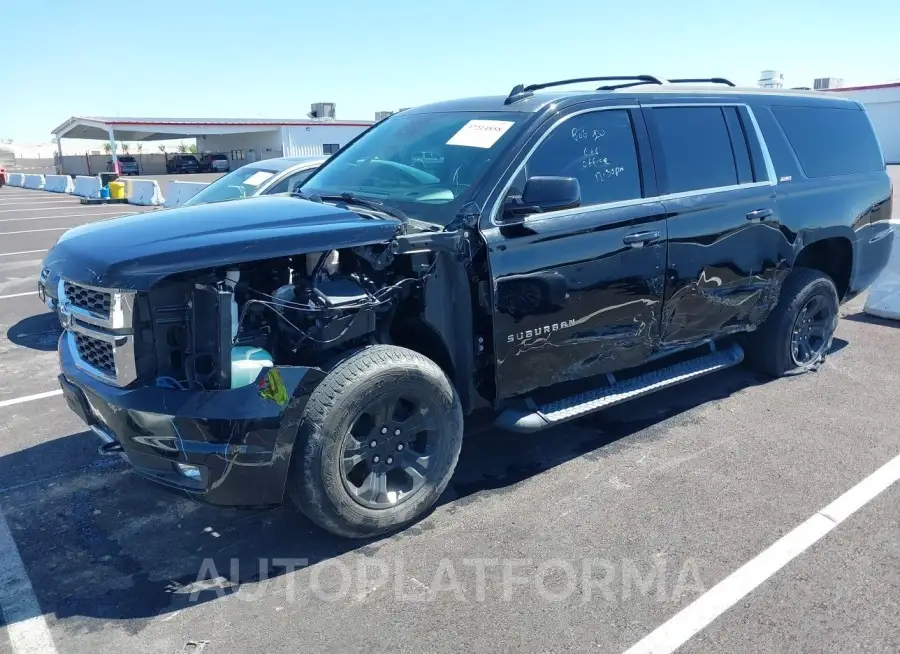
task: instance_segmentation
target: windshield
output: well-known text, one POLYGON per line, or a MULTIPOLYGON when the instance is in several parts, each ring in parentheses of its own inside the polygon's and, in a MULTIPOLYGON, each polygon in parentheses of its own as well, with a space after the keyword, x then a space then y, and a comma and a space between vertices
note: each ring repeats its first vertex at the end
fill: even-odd
POLYGON ((221 177, 207 186, 192 198, 185 202, 183 206, 239 199, 252 196, 260 186, 276 174, 276 170, 244 166, 221 177))
POLYGON ((489 112, 448 112, 425 114, 398 114, 374 126, 359 139, 339 152, 301 187, 302 194, 327 196, 351 193, 361 198, 370 199, 398 208, 411 217, 438 224, 448 224, 467 200, 470 189, 476 185, 512 137, 516 126, 525 120, 526 114, 489 112))

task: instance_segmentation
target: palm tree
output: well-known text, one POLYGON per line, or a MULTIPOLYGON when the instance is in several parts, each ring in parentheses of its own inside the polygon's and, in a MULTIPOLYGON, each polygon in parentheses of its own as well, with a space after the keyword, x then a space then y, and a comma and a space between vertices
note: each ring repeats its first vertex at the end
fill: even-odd
POLYGON ((105 154, 109 155, 112 151, 112 147, 111 143, 107 141, 107 142, 104 143, 103 148, 105 154))
POLYGON ((188 152, 188 146, 187 146, 182 142, 181 141, 177 148, 178 152, 182 154, 184 154, 188 152))
POLYGON ((142 160, 143 144, 139 142, 139 143, 136 144, 136 148, 138 153, 139 163, 139 169, 141 170, 143 169, 142 160))
POLYGON ((161 153, 166 154, 166 145, 162 144, 161 144, 159 146, 158 144, 158 149, 161 153))
POLYGON ((130 146, 126 143, 123 142, 121 145, 121 149, 124 154, 129 154, 130 146))

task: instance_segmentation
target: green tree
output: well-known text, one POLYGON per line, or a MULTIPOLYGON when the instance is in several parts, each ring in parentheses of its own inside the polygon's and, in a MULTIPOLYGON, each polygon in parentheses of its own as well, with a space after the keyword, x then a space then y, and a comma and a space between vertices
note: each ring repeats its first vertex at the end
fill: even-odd
POLYGON ((197 154, 198 150, 196 144, 193 144, 189 146, 187 151, 192 154, 197 154))
POLYGON ((188 152, 188 146, 187 146, 182 142, 180 142, 177 148, 177 151, 182 154, 184 154, 188 152))

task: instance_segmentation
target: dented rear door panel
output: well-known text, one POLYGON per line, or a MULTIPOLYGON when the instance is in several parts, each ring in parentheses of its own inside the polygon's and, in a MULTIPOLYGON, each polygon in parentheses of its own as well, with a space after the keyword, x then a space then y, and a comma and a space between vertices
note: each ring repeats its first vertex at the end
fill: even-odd
POLYGON ((664 308, 662 312, 659 349, 663 352, 753 328, 765 319, 778 301, 781 285, 793 261, 791 240, 785 235, 776 195, 775 176, 769 153, 750 108, 741 104, 700 101, 642 104, 662 202, 667 212, 669 237, 664 308))
POLYGON ((791 246, 783 234, 773 187, 765 184, 685 197, 664 199, 668 220, 669 238, 665 298, 660 335, 662 349, 681 346, 691 342, 744 330, 764 320, 778 300, 780 285, 789 270, 787 262, 791 246))

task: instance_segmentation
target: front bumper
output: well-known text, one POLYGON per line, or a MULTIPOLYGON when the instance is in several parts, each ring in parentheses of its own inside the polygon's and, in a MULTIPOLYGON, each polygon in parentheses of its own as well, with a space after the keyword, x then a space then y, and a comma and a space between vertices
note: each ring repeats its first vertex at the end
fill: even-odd
POLYGON ((299 367, 276 367, 263 371, 255 384, 222 391, 189 391, 151 386, 132 389, 117 388, 97 381, 76 367, 63 337, 58 345, 62 373, 58 379, 69 407, 105 442, 104 449, 115 451, 119 448, 136 472, 151 480, 181 490, 212 504, 236 506, 274 505, 282 500, 298 424, 310 394, 325 375, 320 369, 299 367))

